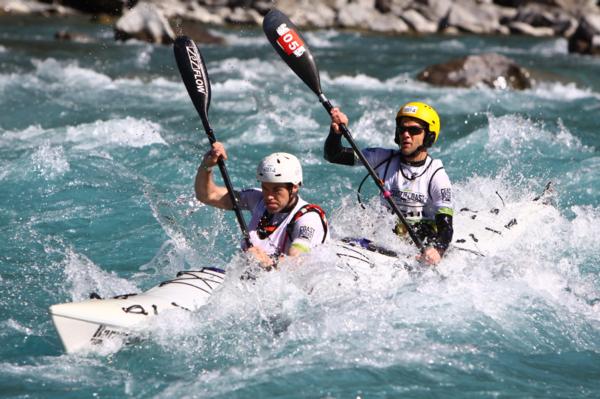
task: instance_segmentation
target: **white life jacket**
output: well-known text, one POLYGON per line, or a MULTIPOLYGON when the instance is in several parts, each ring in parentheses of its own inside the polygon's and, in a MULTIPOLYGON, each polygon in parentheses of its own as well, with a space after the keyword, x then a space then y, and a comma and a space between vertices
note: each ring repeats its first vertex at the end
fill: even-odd
MULTIPOLYGON (((289 227, 294 225, 296 221, 306 213, 313 214, 318 212, 304 212, 310 204, 298 197, 298 201, 290 213, 273 214, 274 221, 277 225, 276 229, 263 239, 260 238, 257 229, 261 219, 266 212, 266 208, 260 190, 245 190, 240 193, 240 206, 244 209, 252 208, 252 217, 248 226, 250 241, 253 246, 260 248, 268 255, 273 255, 286 254, 292 244, 291 232, 289 227)), ((326 222, 324 215, 320 215, 303 220, 303 227, 311 229, 315 232, 323 232, 322 236, 315 237, 315 241, 318 237, 322 237, 319 242, 324 242, 328 235, 326 222)), ((242 243, 242 249, 248 249, 244 240, 242 243)), ((306 241, 312 241, 308 237, 306 241)))
MULTIPOLYGON (((415 223, 421 221, 435 221, 435 215, 443 209, 447 212, 452 212, 452 206, 451 183, 440 160, 427 157, 423 165, 415 166, 402 163, 398 152, 393 150, 378 148, 363 149, 363 153, 384 183, 384 187, 392 194, 392 198, 409 223, 415 223)), ((382 198, 382 203, 389 208, 389 204, 382 198)))

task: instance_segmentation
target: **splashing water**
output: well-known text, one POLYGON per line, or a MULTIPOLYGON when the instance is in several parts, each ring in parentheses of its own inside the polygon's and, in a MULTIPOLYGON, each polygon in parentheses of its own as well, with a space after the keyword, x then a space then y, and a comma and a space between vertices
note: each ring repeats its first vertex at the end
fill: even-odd
POLYGON ((595 118, 600 90, 596 61, 567 56, 564 43, 551 39, 403 37, 396 38, 318 30, 305 35, 319 64, 324 91, 350 115, 350 128, 360 146, 393 147, 393 119, 400 104, 413 98, 432 103, 442 115, 442 134, 431 155, 441 159, 455 186, 455 237, 474 232, 480 219, 504 225, 515 218, 513 228, 478 244, 485 257, 454 249, 437 268, 411 274, 403 265, 414 265, 415 248, 392 234, 393 222, 381 208, 374 185, 367 181, 362 194, 365 210, 356 202, 355 192, 365 169, 328 164, 321 156, 329 121, 315 97, 279 59, 258 30, 216 30, 229 44, 202 46, 214 90, 209 116, 217 138, 227 146, 229 171, 235 188, 254 186, 255 163, 272 151, 297 153, 304 167, 303 197, 326 208, 334 238, 364 236, 402 255, 362 272, 346 268, 330 243, 297 263, 286 259, 277 273, 257 273, 256 280, 241 280, 249 261, 238 249, 241 237, 233 215, 200 204, 194 199, 193 178, 208 141, 178 76, 170 47, 113 43, 106 28, 80 21, 77 26, 99 40, 94 43, 57 43, 43 33, 60 25, 57 21, 17 29, 14 21, 6 20, 7 32, 0 37, 0 105, 5 112, 0 117, 0 227, 3 239, 0 247, 1 349, 0 384, 8 396, 63 396, 216 397, 596 397, 600 392, 596 377, 600 374, 600 254, 595 237, 600 236, 598 131, 595 118), (104 297, 144 291, 182 270, 209 266, 224 268, 228 276, 206 306, 193 313, 180 310, 163 313, 140 331, 140 342, 119 342, 76 355, 65 355, 46 310, 51 304, 85 299, 93 291, 104 297), (436 88, 414 80, 424 66, 470 53, 472 49, 502 52, 527 65, 539 65, 547 75, 562 76, 561 82, 544 82, 524 92, 436 88), (554 193, 545 204, 535 200, 551 180, 554 193))

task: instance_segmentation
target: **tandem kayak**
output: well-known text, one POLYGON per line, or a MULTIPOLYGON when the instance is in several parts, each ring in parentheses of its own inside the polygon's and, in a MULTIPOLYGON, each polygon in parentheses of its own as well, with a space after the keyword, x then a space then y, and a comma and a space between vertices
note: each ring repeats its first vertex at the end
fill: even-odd
MULTIPOLYGON (((196 310, 208 303, 213 292, 221 286, 225 277, 225 271, 217 268, 205 267, 200 269, 179 272, 174 279, 165 281, 142 293, 121 295, 104 300, 95 295, 84 301, 51 305, 49 311, 61 341, 67 353, 72 353, 101 344, 114 337, 125 338, 133 331, 144 326, 154 317, 164 312, 175 309, 196 310)), ((501 208, 481 209, 477 210, 464 208, 455 213, 455 234, 449 252, 463 254, 476 257, 491 256, 516 244, 538 223, 546 217, 557 217, 556 207, 535 200, 510 204, 501 208)), ((349 238, 334 242, 327 249, 335 253, 337 261, 335 267, 357 280, 383 272, 377 266, 395 265, 400 269, 411 270, 411 265, 415 265, 414 254, 400 254, 366 239, 349 238)))

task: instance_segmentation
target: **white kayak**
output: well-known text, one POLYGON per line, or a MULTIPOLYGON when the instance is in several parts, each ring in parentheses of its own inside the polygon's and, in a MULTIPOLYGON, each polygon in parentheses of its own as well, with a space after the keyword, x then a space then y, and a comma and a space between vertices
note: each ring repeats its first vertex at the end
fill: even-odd
POLYGON ((142 293, 121 295, 108 299, 93 298, 85 301, 59 304, 50 306, 49 311, 59 336, 67 353, 72 353, 92 346, 101 344, 112 337, 125 337, 134 329, 146 323, 153 317, 165 311, 176 309, 196 310, 207 303, 213 291, 222 284, 225 274, 223 270, 215 268, 203 268, 199 270, 178 272, 176 279, 166 281, 142 293))
MULTIPOLYGON (((207 304, 213 291, 220 287, 225 277, 225 272, 220 269, 207 267, 199 270, 179 272, 176 278, 162 283, 142 293, 123 295, 108 299, 95 298, 79 302, 59 304, 50 307, 50 314, 67 354, 101 344, 112 337, 125 337, 133 331, 144 326, 154 317, 166 311, 174 309, 184 309, 193 311, 207 304)), ((518 240, 543 217, 556 214, 556 209, 539 201, 529 201, 521 204, 513 204, 499 209, 479 210, 461 209, 455 216, 455 232, 451 249, 463 251, 470 256, 487 256, 507 248, 518 240)), ((356 280, 367 275, 380 272, 376 266, 395 264, 408 270, 414 265, 414 253, 401 255, 366 239, 345 239, 334 243, 333 248, 339 260, 335 267, 349 273, 356 280)))
MULTIPOLYGON (((113 298, 103 299, 97 297, 83 301, 52 305, 49 309, 51 317, 66 352, 71 353, 103 344, 112 338, 123 339, 150 322, 152 318, 164 312, 175 309, 196 310, 208 303, 211 295, 222 283, 225 277, 225 271, 217 268, 203 268, 199 270, 178 272, 176 279, 165 281, 143 293, 119 295, 113 298)), ((363 275, 385 260, 389 263, 391 252, 386 255, 376 252, 372 246, 368 249, 360 246, 357 239, 350 242, 334 242, 335 254, 342 260, 337 266, 340 270, 358 275, 363 275)), ((246 274, 244 278, 253 279, 252 274, 246 274)))

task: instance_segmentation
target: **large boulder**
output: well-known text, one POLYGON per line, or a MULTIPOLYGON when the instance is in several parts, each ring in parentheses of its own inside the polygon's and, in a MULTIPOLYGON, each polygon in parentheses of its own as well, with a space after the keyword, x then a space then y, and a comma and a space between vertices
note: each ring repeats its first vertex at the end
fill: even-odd
POLYGON ((120 40, 136 39, 152 43, 165 44, 169 44, 173 42, 175 35, 169 23, 162 13, 152 4, 148 3, 140 3, 123 15, 117 22, 114 29, 115 33, 115 39, 120 40))
POLYGON ((507 89, 509 88, 519 90, 530 88, 533 82, 528 71, 518 65, 512 60, 502 55, 493 53, 478 55, 472 55, 452 60, 446 63, 429 66, 424 70, 418 74, 418 79, 438 86, 467 87, 472 87, 482 85, 498 89, 507 89))
POLYGON ((600 14, 591 14, 580 19, 577 29, 569 39, 568 44, 568 49, 570 53, 577 53, 595 55, 600 55, 600 14))

